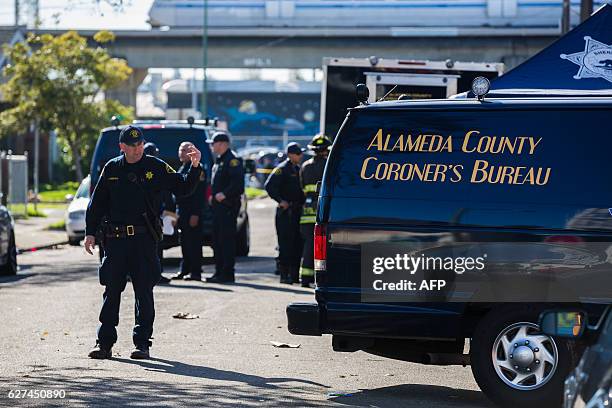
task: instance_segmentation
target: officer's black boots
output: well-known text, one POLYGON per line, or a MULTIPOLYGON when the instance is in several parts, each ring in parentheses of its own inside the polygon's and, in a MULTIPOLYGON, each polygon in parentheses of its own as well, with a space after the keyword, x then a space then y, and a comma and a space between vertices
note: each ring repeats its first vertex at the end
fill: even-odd
POLYGON ((183 273, 179 272, 174 275, 171 276, 171 280, 182 280, 186 275, 186 273, 183 273))
POLYGON ((290 269, 290 274, 291 282, 296 284, 299 283, 300 283, 299 274, 299 266, 291 266, 290 269))
POLYGON ((88 356, 93 359, 110 359, 112 356, 112 347, 108 347, 101 345, 98 342, 95 347, 89 352, 88 356))
POLYGON ((312 277, 308 276, 306 277, 302 277, 301 284, 302 287, 311 287, 311 283, 312 285, 314 283, 314 279, 312 277))
POLYGON ((209 283, 234 283, 235 279, 233 275, 222 275, 215 273, 213 276, 206 278, 206 282, 209 283))
POLYGON ((146 346, 136 346, 134 350, 131 353, 130 358, 133 359, 147 359, 150 357, 149 348, 146 346))
POLYGON ((283 264, 279 264, 280 278, 280 283, 287 284, 292 284, 292 280, 290 268, 289 266, 283 264))

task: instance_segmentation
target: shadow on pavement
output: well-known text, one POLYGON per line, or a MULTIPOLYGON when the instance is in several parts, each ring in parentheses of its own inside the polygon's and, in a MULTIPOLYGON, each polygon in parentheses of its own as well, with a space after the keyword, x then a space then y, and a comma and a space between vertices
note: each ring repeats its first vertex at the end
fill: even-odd
POLYGON ((17 273, 19 274, 8 276, 0 276, 0 285, 6 283, 18 282, 18 281, 29 278, 30 277, 38 275, 34 273, 17 273))
MULTIPOLYGON (((164 374, 157 374, 154 380, 152 375, 146 374, 147 378, 124 378, 113 374, 110 367, 104 369, 77 367, 59 369, 51 367, 46 368, 42 367, 23 377, 3 380, 14 389, 32 389, 65 390, 66 398, 62 400, 45 399, 44 407, 75 406, 116 407, 168 406, 187 407, 201 407, 205 406, 224 407, 249 406, 276 406, 322 407, 329 406, 329 402, 321 399, 321 395, 325 394, 327 387, 316 383, 294 378, 275 377, 271 378, 186 364, 168 360, 157 359, 146 361, 137 361, 113 357, 113 361, 143 366, 148 372, 158 372, 187 377, 179 383, 164 374), (233 385, 205 382, 200 379, 235 382, 233 385)), ((5 400, 6 392, 0 395, 0 406, 11 401, 5 400)))
POLYGON ((244 281, 243 277, 237 276, 237 282, 232 285, 237 286, 246 287, 258 290, 262 290, 273 291, 296 294, 314 294, 313 289, 302 288, 298 286, 289 285, 277 286, 266 285, 253 283, 249 283, 244 281))
POLYGON ((216 286, 210 286, 213 284, 207 284, 203 282, 200 284, 191 284, 171 283, 157 284, 156 287, 174 288, 183 289, 195 289, 212 291, 221 292, 233 292, 233 290, 220 287, 216 286))
POLYGON ((184 376, 217 380, 239 382, 252 386, 260 388, 278 388, 276 384, 290 382, 299 383, 303 385, 310 385, 324 387, 324 385, 311 381, 307 380, 282 377, 263 377, 255 375, 251 375, 233 371, 221 370, 204 366, 199 366, 176 361, 152 357, 148 360, 135 360, 124 358, 113 357, 113 360, 125 363, 139 365, 149 370, 184 376))
POLYGON ((330 398, 329 400, 338 403, 349 406, 366 407, 379 406, 380 402, 384 400, 386 406, 419 407, 425 406, 429 408, 442 407, 466 406, 475 407, 494 407, 494 405, 488 401, 482 392, 462 389, 456 389, 444 386, 413 384, 404 384, 393 386, 367 390, 362 390, 353 393, 349 392, 345 394, 330 398))

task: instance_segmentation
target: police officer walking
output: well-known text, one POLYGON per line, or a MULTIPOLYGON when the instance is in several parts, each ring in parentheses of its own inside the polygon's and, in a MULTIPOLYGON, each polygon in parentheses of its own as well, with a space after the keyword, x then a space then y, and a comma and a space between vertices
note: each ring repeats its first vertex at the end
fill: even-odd
POLYGON ((103 359, 112 357, 112 347, 117 339, 116 327, 118 323, 121 294, 125 288, 127 276, 130 275, 135 295, 135 325, 133 331, 133 340, 135 347, 130 356, 135 359, 148 358, 155 315, 153 293, 153 288, 161 276, 160 262, 157 253, 157 245, 162 233, 159 218, 161 192, 167 190, 178 196, 191 194, 195 190, 202 170, 200 166, 201 152, 193 146, 188 151, 191 162, 191 168, 186 176, 175 172, 168 164, 157 158, 144 154, 144 138, 141 129, 129 125, 120 132, 119 145, 122 155, 110 160, 105 166, 94 190, 86 214, 86 228, 85 249, 90 255, 95 245, 95 232, 101 227, 105 242, 105 255, 99 270, 99 281, 105 288, 96 345, 89 353, 90 358, 103 359), (101 223, 104 216, 109 223, 101 223))
POLYGON ((215 273, 206 279, 207 282, 218 283, 232 283, 236 280, 234 272, 237 238, 237 218, 241 204, 241 197, 244 192, 244 170, 242 161, 230 148, 230 139, 227 133, 219 131, 214 133, 210 141, 212 150, 216 157, 212 172, 212 191, 211 204, 213 215, 213 246, 215 265, 215 273))
MULTIPOLYGON (((203 171, 200 176, 200 181, 194 193, 188 196, 181 197, 177 198, 178 225, 180 229, 180 242, 182 253, 182 258, 180 270, 172 279, 182 278, 186 280, 190 280, 201 281, 202 253, 202 242, 203 236, 202 232, 201 217, 203 209, 205 205, 205 174, 203 171)), ((190 159, 187 153, 193 145, 191 142, 184 142, 179 146, 178 155, 182 164, 178 171, 180 174, 187 175, 190 168, 190 159)))
POLYGON ((298 143, 293 142, 288 144, 286 149, 287 159, 277 166, 268 178, 265 184, 265 188, 271 198, 278 202, 275 219, 279 251, 280 282, 290 284, 299 282, 299 270, 303 244, 300 232, 300 219, 302 206, 304 202, 304 197, 300 183, 299 173, 303 150, 298 143))
POLYGON ((314 229, 318 199, 318 194, 316 190, 317 183, 322 180, 329 149, 332 143, 329 138, 324 135, 320 134, 315 136, 307 147, 315 153, 314 157, 306 161, 302 166, 300 172, 300 179, 301 185, 305 198, 302 214, 300 221, 300 229, 304 244, 302 256, 302 262, 300 270, 300 278, 302 287, 309 287, 314 281, 314 229))

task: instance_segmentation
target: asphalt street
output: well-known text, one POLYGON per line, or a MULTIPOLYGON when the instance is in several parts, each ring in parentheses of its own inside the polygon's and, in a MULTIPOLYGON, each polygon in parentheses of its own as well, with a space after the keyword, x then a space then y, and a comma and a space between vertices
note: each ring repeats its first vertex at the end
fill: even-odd
MULTIPOLYGON (((300 337, 289 334, 286 328, 285 306, 292 301, 313 301, 313 290, 279 284, 273 270, 276 241, 273 220, 274 206, 270 199, 249 202, 252 237, 251 257, 238 259, 236 285, 182 282, 156 287, 156 323, 150 361, 129 360, 135 298, 129 284, 123 296, 118 342, 114 347, 112 360, 91 360, 86 355, 95 342, 95 332, 103 291, 97 280, 97 256, 88 256, 81 247, 66 246, 22 254, 19 258, 20 270, 17 277, 0 277, 0 406, 181 406, 264 406, 481 407, 490 406, 473 379, 469 367, 434 367, 396 361, 362 353, 336 353, 331 350, 331 337, 300 337), (34 399, 37 390, 65 391, 65 399, 34 399), (27 390, 26 398, 9 399, 10 390, 27 390), (275 348, 271 341, 299 344, 299 348, 275 348), (190 313, 199 317, 187 320, 172 318, 178 312, 190 313)), ((179 251, 166 251, 168 259, 164 272, 169 274, 177 271, 179 251)), ((211 273, 211 251, 206 249, 206 275, 211 273)))

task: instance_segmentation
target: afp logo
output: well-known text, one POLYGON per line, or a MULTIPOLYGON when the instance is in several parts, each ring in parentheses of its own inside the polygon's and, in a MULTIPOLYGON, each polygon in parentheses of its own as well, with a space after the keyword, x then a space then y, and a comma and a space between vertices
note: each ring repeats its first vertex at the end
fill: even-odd
POLYGON ((584 36, 585 46, 584 51, 572 54, 560 54, 560 58, 570 61, 580 67, 578 73, 573 77, 574 79, 599 78, 612 82, 612 45, 608 45, 594 39, 589 36, 584 36))

